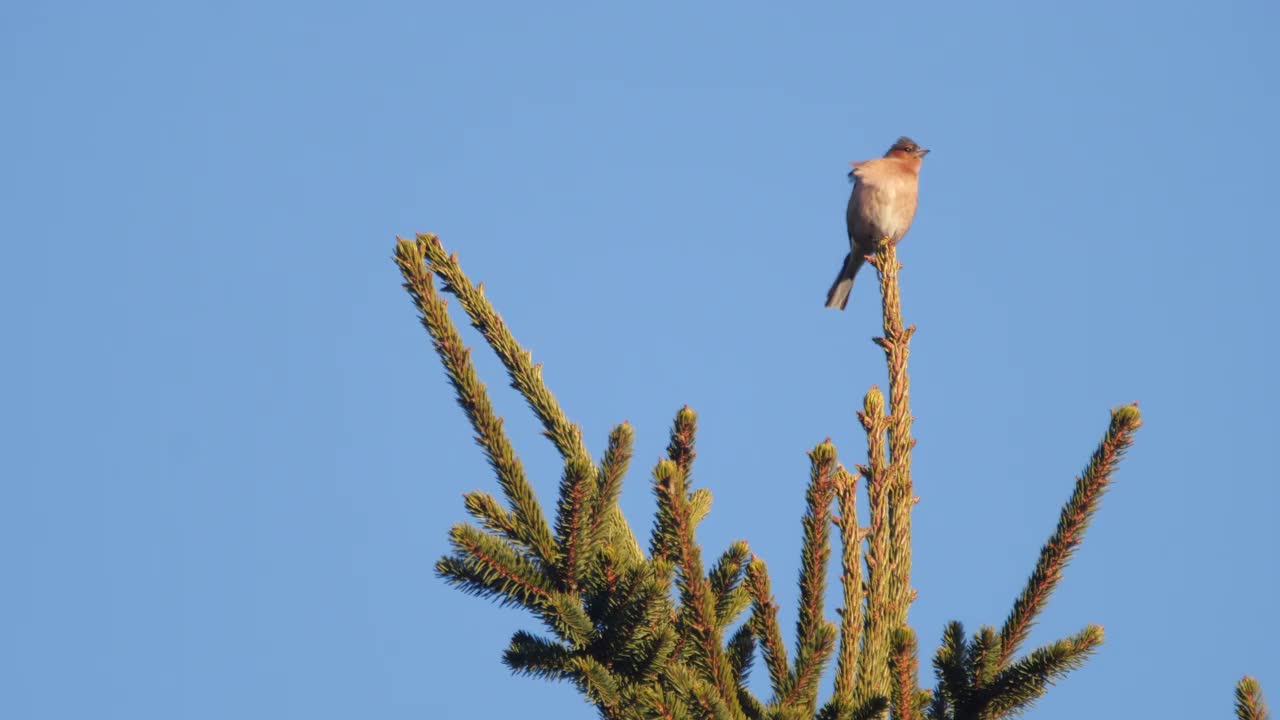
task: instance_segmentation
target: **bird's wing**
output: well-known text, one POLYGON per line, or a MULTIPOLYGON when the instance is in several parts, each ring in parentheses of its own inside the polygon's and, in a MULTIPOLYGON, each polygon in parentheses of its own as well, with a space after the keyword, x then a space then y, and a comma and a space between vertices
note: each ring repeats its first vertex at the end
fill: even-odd
POLYGON ((856 178, 861 179, 866 179, 868 172, 875 173, 878 166, 882 164, 883 161, 882 157, 870 160, 849 162, 851 169, 848 176, 852 180, 856 178))

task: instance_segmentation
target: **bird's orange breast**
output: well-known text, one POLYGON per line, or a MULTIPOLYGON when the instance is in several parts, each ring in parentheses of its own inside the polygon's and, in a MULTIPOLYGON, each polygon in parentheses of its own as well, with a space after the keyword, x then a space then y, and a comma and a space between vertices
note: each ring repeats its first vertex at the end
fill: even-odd
POLYGON ((918 174, 915 169, 892 159, 880 159, 860 164, 854 169, 855 182, 850 198, 847 216, 850 236, 859 245, 871 244, 863 250, 869 251, 880 238, 887 237, 894 243, 898 242, 910 228, 917 207, 918 193, 918 174))

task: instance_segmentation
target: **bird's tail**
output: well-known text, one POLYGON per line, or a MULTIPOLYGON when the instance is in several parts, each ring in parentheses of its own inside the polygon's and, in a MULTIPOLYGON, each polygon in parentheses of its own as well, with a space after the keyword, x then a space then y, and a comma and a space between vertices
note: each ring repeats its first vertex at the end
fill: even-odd
POLYGON ((862 254, 850 252, 846 257, 840 272, 828 293, 825 307, 845 310, 854 282, 855 276, 866 259, 862 254))

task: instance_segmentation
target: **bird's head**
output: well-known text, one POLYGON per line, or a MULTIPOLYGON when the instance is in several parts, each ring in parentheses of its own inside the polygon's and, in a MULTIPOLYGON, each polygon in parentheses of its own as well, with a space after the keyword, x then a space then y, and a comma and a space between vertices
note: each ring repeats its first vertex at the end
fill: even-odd
POLYGON ((914 141, 908 137, 904 136, 899 138, 887 152, 885 157, 889 158, 908 159, 914 160, 918 162, 931 151, 921 147, 914 141))

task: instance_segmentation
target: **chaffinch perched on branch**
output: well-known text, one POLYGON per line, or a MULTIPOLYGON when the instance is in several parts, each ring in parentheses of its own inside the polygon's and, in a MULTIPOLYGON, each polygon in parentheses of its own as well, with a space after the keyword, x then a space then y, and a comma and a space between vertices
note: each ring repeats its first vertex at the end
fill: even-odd
POLYGON ((900 137, 882 158, 852 163, 849 177, 854 183, 847 209, 847 226, 850 248, 840 272, 828 293, 826 307, 845 309, 857 272, 883 238, 896 245, 910 228, 917 207, 919 174, 923 157, 929 152, 907 137, 900 137))

